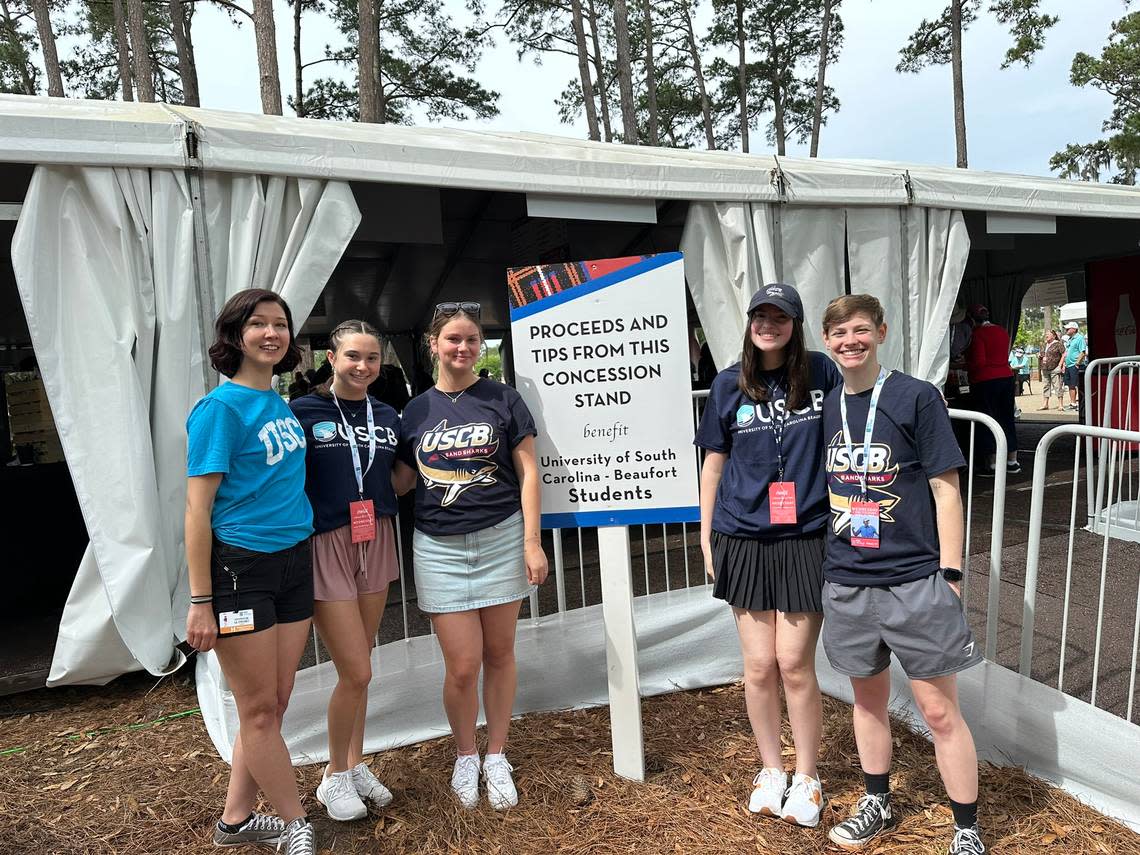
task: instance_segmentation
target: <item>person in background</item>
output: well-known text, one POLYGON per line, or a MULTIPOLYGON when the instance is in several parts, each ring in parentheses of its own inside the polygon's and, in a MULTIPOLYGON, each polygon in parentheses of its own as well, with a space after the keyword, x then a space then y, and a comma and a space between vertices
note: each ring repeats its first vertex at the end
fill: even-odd
POLYGON ((293 376, 293 382, 289 385, 287 394, 290 401, 294 400, 308 393, 309 391, 309 384, 301 370, 296 370, 293 376))
POLYGON ((306 492, 313 508, 315 531, 312 540, 315 624, 337 671, 337 682, 330 696, 327 710, 329 760, 315 795, 333 820, 344 821, 365 818, 369 804, 380 809, 392 801, 392 793, 379 781, 363 758, 368 691, 372 676, 371 653, 385 607, 389 584, 399 577, 393 524, 397 503, 391 480, 402 425, 395 410, 367 394, 381 367, 381 341, 376 329, 359 319, 340 323, 330 334, 327 361, 333 372, 331 385, 289 404, 306 433, 306 492))
POLYGON ((290 310, 282 297, 268 290, 250 289, 231 296, 218 316, 209 357, 214 368, 229 379, 198 401, 187 419, 187 483, 185 539, 191 597, 185 633, 188 643, 200 652, 214 649, 237 706, 240 731, 235 741, 225 807, 212 835, 215 846, 274 845, 285 855, 313 855, 315 835, 301 805, 289 752, 281 734, 281 723, 292 690, 298 663, 307 643, 314 605, 310 542, 313 514, 304 490, 306 438, 301 426, 272 385, 274 375, 291 370, 300 361, 290 310), (259 787, 279 816, 268 816, 255 812, 259 787))
MULTIPOLYGON (((1017 459, 1017 444, 1015 414, 1014 376, 1009 364, 1010 343, 1008 334, 1005 329, 990 322, 988 309, 984 305, 976 304, 969 309, 969 315, 974 327, 970 343, 965 353, 970 386, 976 410, 994 418, 1002 428, 1008 443, 1006 466, 1008 474, 1016 474, 1022 471, 1017 459)), ((995 444, 988 430, 980 430, 978 434, 978 448, 988 461, 978 470, 981 475, 992 477, 997 464, 995 444)))
POLYGON ((849 818, 830 829, 829 839, 844 850, 862 849, 897 822, 889 785, 893 741, 888 713, 891 696, 890 658, 895 655, 907 675, 916 704, 930 730, 936 761, 948 796, 955 825, 949 855, 986 855, 977 820, 978 764, 972 735, 959 707, 956 674, 983 660, 965 617, 959 593, 964 541, 964 522, 958 472, 965 462, 954 438, 945 404, 934 385, 881 367, 876 355, 887 334, 881 303, 869 294, 836 297, 824 311, 823 334, 827 349, 843 373, 843 385, 829 392, 824 402, 825 463, 831 515, 825 563, 823 646, 833 669, 849 677, 854 695, 853 728, 866 790, 849 818), (864 537, 878 521, 876 537, 864 537))
POLYGON ((438 382, 409 403, 403 414, 403 438, 395 480, 399 493, 416 485, 416 529, 412 544, 419 609, 429 614, 445 660, 443 702, 457 749, 451 784, 458 801, 467 809, 477 806, 481 774, 489 803, 497 811, 515 806, 519 799, 505 752, 517 682, 514 646, 520 602, 547 578, 548 564, 541 542, 541 494, 534 439, 537 432, 531 414, 516 389, 473 373, 485 337, 479 322, 482 307, 476 302, 438 303, 427 337, 431 353, 438 362, 438 382), (483 674, 483 702, 487 725, 487 754, 481 763, 476 739, 480 670, 483 674))
POLYGON ((1079 411, 1078 392, 1080 381, 1080 374, 1083 366, 1087 361, 1087 342, 1085 337, 1079 330, 1079 324, 1075 321, 1070 321, 1064 326, 1069 337, 1067 342, 1064 360, 1065 370, 1065 384, 1068 388, 1069 402, 1064 408, 1071 411, 1079 411))
POLYGON ((1029 392, 1032 393, 1030 382, 1029 364, 1029 360, 1022 347, 1015 347, 1009 357, 1009 364, 1014 373, 1017 384, 1017 398, 1025 394, 1025 387, 1029 384, 1029 392))
POLYGON ((1046 331, 1040 357, 1041 382, 1043 387, 1043 405, 1040 410, 1045 411, 1050 409, 1050 399, 1055 395, 1058 402, 1058 409, 1063 409, 1064 401, 1062 390, 1064 348, 1055 329, 1050 329, 1046 331))
POLYGON ((731 605, 744 661, 745 704, 763 766, 753 779, 748 810, 807 827, 817 826, 824 801, 817 765, 822 728, 821 696, 815 670, 815 652, 822 619, 822 559, 828 512, 821 460, 825 444, 822 415, 823 396, 841 382, 838 371, 824 354, 806 350, 802 300, 792 285, 765 285, 750 299, 741 360, 722 371, 714 378, 694 443, 705 451, 700 480, 701 542, 706 572, 714 581, 713 595, 731 605), (795 772, 789 788, 781 741, 780 682, 784 690, 795 749, 795 772))

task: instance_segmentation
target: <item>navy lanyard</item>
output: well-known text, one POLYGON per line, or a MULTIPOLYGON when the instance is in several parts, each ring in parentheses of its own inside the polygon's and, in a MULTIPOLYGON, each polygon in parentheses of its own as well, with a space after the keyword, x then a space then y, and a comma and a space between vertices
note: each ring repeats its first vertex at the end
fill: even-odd
POLYGON ((784 470, 784 458, 782 452, 782 445, 788 414, 787 389, 784 390, 784 406, 782 415, 777 418, 776 407, 776 394, 779 388, 775 381, 766 381, 769 405, 772 415, 772 434, 776 449, 778 474, 777 481, 783 482, 784 470))
POLYGON ((840 394, 840 404, 843 436, 847 452, 849 464, 858 472, 862 499, 867 497, 867 481, 869 469, 870 450, 879 397, 889 373, 885 368, 881 367, 871 395, 864 434, 862 466, 857 468, 855 465, 853 444, 847 416, 846 393, 840 394))
POLYGON ((366 396, 365 400, 367 416, 367 425, 369 440, 369 457, 367 467, 362 470, 361 461, 354 430, 347 420, 337 398, 334 393, 333 400, 336 405, 346 432, 353 464, 359 494, 362 499, 364 495, 364 486, 363 479, 370 469, 375 459, 376 441, 373 409, 369 398, 366 396))

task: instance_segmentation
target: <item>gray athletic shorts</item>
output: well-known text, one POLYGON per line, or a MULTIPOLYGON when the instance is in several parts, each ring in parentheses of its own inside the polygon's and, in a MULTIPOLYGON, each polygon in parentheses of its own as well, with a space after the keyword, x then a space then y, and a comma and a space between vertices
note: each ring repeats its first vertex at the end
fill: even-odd
POLYGON ((851 677, 871 677, 888 668, 892 651, 910 679, 927 679, 959 672, 978 663, 983 657, 967 623, 961 601, 940 572, 926 578, 888 587, 853 586, 824 582, 822 642, 828 659, 835 671, 851 677))

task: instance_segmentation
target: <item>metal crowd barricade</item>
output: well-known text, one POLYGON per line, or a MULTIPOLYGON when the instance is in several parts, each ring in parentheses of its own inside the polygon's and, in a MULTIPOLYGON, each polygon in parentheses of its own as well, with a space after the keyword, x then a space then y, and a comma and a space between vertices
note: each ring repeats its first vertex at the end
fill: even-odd
MULTIPOLYGON (((1109 426, 1112 419, 1113 391, 1131 389, 1122 384, 1118 386, 1114 383, 1113 369, 1118 365, 1129 364, 1140 364, 1140 355, 1127 355, 1090 360, 1084 372, 1082 395, 1084 406, 1084 425, 1090 428, 1095 427, 1094 418, 1098 414, 1101 419, 1100 426, 1109 426), (1100 380, 1103 376, 1106 380, 1104 399, 1100 408, 1095 410, 1091 405, 1093 388, 1100 392, 1100 380)), ((1101 482, 1103 469, 1095 452, 1094 436, 1088 435, 1084 437, 1086 482, 1090 484, 1101 482)), ((1096 520, 1103 508, 1098 505, 1099 495, 1090 490, 1086 494, 1087 514, 1087 525, 1090 531, 1095 530, 1096 520)), ((1118 406, 1123 402, 1117 400, 1118 406)))
MULTIPOLYGON (((1138 644, 1140 640, 1140 562, 1134 560, 1110 561, 1112 546, 1126 555, 1124 541, 1114 536, 1114 524, 1120 505, 1114 503, 1125 483, 1125 463, 1130 471, 1135 448, 1140 441, 1140 432, 1084 425, 1063 425, 1049 431, 1038 443, 1032 490, 1019 663, 1019 671, 1026 676, 1032 676, 1041 561, 1042 536, 1048 453, 1055 442, 1069 436, 1075 439, 1071 508, 1063 596, 1056 689, 1064 693, 1072 609, 1077 506, 1082 447, 1090 454, 1095 441, 1099 446, 1099 467, 1104 466, 1104 480, 1098 479, 1097 493, 1104 491, 1105 524, 1093 533, 1101 537, 1100 572, 1097 581, 1095 635, 1093 640, 1090 703, 1096 707, 1101 683, 1101 664, 1106 622, 1106 605, 1119 609, 1128 602, 1115 591, 1110 601, 1107 594, 1111 569, 1113 589, 1122 586, 1125 596, 1135 587, 1135 608, 1131 621, 1131 643, 1123 636, 1113 639, 1127 648, 1114 650, 1114 669, 1119 677, 1122 658, 1130 662, 1124 717, 1131 722, 1135 698, 1138 644)), ((1092 481, 1086 481, 1085 490, 1091 494, 1092 481)), ((1126 627, 1125 623, 1114 620, 1113 627, 1126 627)))

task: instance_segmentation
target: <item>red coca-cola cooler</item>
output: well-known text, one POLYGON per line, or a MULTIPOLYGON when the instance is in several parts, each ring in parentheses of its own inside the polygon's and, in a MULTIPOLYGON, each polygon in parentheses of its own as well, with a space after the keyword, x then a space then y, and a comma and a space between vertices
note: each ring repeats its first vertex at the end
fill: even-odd
MULTIPOLYGON (((1090 360, 1110 357, 1140 354, 1140 336, 1136 323, 1140 316, 1140 255, 1089 263, 1086 268, 1087 298, 1087 332, 1090 360)), ((1140 430, 1140 370, 1123 369, 1115 378, 1107 426, 1130 430, 1140 430)), ((1091 383, 1091 401, 1083 402, 1085 407, 1091 407, 1091 424, 1100 425, 1104 419, 1104 403, 1110 366, 1102 366, 1091 383)))

